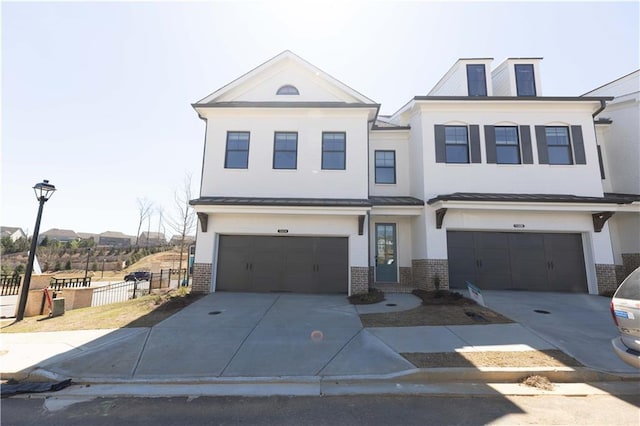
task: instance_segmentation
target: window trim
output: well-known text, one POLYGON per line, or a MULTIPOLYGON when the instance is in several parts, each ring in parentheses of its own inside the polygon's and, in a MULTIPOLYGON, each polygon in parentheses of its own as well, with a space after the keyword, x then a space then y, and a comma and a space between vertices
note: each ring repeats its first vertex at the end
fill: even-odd
POLYGON ((574 156, 573 147, 573 143, 569 126, 564 126, 557 125, 553 126, 544 126, 545 134, 545 144, 546 142, 548 165, 572 165, 576 164, 574 156), (547 132, 550 129, 563 129, 566 133, 567 145, 549 145, 549 138, 547 132), (550 147, 565 147, 568 155, 568 163, 563 162, 561 163, 553 162, 550 153, 550 147))
POLYGON ((494 126, 494 138, 496 153, 496 164, 505 165, 519 165, 523 164, 522 155, 521 139, 518 126, 494 126), (517 152, 518 161, 514 163, 510 162, 500 162, 499 149, 500 146, 505 147, 515 147, 517 152), (516 144, 509 144, 499 143, 497 135, 496 129, 511 129, 515 130, 516 144))
POLYGON ((238 170, 248 169, 249 161, 250 139, 250 131, 227 131, 226 141, 225 148, 225 155, 224 168, 227 169, 240 169, 238 170), (245 150, 232 149, 231 151, 229 148, 229 136, 232 134, 247 134, 247 149, 245 150), (246 151, 246 167, 232 167, 228 165, 228 155, 230 151, 235 152, 242 152, 246 151))
POLYGON ((374 180, 375 184, 386 185, 393 185, 397 184, 396 163, 396 150, 374 150, 374 180), (377 166, 377 153, 393 153, 393 167, 385 166, 377 166), (378 168, 387 169, 393 168, 393 182, 378 182, 378 168))
POLYGON ((487 89, 486 72, 486 68, 484 64, 466 64, 467 90, 467 95, 475 97, 486 96, 488 95, 487 89), (482 81, 483 85, 483 94, 471 94, 471 82, 469 70, 473 67, 481 67, 483 76, 484 77, 482 81))
POLYGON ((444 137, 445 159, 445 164, 471 164, 470 140, 469 139, 469 127, 466 125, 444 125, 444 137), (465 129, 466 141, 465 145, 466 147, 466 162, 459 162, 449 161, 447 153, 447 148, 450 146, 461 146, 464 144, 452 143, 447 143, 447 128, 458 128, 465 129))
POLYGON ((322 152, 321 153, 321 170, 346 170, 346 132, 342 131, 323 131, 322 133, 321 148, 322 152), (343 140, 344 146, 343 150, 325 150, 324 144, 325 142, 325 135, 329 134, 339 134, 343 135, 343 140), (342 152, 343 156, 343 168, 333 168, 325 167, 324 161, 325 157, 325 152, 342 152))
POLYGON ((272 170, 297 170, 297 164, 298 142, 298 132, 290 131, 275 131, 274 134, 273 155, 272 160, 272 170), (282 134, 287 135, 295 135, 295 151, 289 150, 281 150, 276 149, 277 136, 282 134), (293 167, 276 167, 276 152, 295 152, 295 158, 293 167))
POLYGON ((299 90, 294 86, 290 84, 286 84, 277 89, 276 95, 299 95, 299 90))
POLYGON ((514 72, 516 87, 516 95, 520 97, 537 97, 537 90, 535 78, 535 68, 533 64, 514 64, 514 72), (520 89, 518 83, 518 69, 523 67, 531 68, 533 94, 521 94, 520 89))

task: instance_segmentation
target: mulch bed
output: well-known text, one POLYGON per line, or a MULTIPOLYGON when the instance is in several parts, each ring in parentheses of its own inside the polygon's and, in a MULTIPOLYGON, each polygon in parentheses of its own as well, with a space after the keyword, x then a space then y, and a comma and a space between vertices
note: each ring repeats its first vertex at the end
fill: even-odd
POLYGON ((410 310, 398 312, 384 313, 360 314, 360 318, 364 327, 401 327, 424 326, 466 325, 489 324, 500 324, 513 323, 512 320, 479 305, 460 306, 450 305, 437 305, 433 306, 420 306, 410 310))
POLYGON ((422 306, 406 311, 383 313, 361 314, 360 318, 364 327, 400 327, 423 326, 464 325, 491 324, 500 324, 513 323, 512 320, 493 311, 477 304, 472 300, 464 297, 460 294, 444 290, 436 291, 414 290, 413 294, 422 299, 422 306))
POLYGON ((559 350, 537 350, 535 351, 485 352, 449 352, 427 353, 402 353, 401 355, 418 368, 444 368, 465 367, 469 368, 486 367, 522 367, 524 368, 533 366, 538 367, 583 367, 581 363, 563 352, 559 350))

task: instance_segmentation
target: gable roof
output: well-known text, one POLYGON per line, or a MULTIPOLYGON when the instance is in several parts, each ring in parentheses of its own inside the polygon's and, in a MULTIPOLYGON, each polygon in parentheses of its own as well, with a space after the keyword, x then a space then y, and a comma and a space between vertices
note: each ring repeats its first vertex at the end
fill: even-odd
POLYGON ((320 79, 342 91, 344 94, 356 100, 356 103, 360 103, 374 105, 378 105, 372 100, 331 76, 289 50, 286 50, 272 58, 224 86, 192 105, 195 107, 200 107, 209 105, 214 103, 224 95, 253 80, 259 79, 259 76, 275 66, 284 62, 289 61, 296 65, 305 69, 320 79))

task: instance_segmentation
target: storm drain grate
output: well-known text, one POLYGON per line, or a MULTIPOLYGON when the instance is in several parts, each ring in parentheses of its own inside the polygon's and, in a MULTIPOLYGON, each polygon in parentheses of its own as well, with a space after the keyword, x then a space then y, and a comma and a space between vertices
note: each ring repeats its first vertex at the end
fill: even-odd
POLYGON ((386 306, 393 307, 398 305, 394 303, 387 303, 386 306))
POLYGON ((217 315, 223 313, 220 311, 212 311, 207 314, 211 315, 217 315))
POLYGON ((550 312, 545 310, 537 309, 535 310, 534 311, 534 312, 542 314, 550 314, 550 312))

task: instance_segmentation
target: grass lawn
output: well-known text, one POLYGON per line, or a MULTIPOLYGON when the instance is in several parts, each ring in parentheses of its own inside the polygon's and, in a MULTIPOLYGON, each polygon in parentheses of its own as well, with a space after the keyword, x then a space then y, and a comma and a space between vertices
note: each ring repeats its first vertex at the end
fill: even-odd
POLYGON ((192 295, 185 289, 180 289, 163 294, 153 294, 123 302, 96 307, 91 307, 67 311, 61 316, 56 317, 42 316, 29 317, 20 322, 3 321, 0 332, 5 333, 44 332, 97 329, 114 329, 126 327, 151 327, 174 314, 200 297, 192 295))

